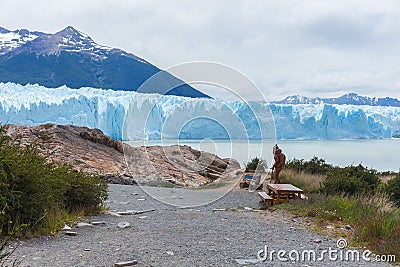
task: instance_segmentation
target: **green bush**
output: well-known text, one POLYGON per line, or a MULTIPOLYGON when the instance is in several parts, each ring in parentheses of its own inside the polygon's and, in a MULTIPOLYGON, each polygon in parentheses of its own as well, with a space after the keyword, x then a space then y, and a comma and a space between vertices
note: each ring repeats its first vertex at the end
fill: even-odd
POLYGON ((396 177, 388 181, 387 185, 385 187, 385 193, 387 193, 389 197, 389 198, 396 206, 400 207, 400 175, 399 173, 396 177))
POLYGON ((98 178, 83 172, 77 172, 68 166, 60 166, 52 162, 49 162, 47 158, 40 155, 38 150, 34 145, 20 146, 4 134, 3 127, 0 131, 0 236, 12 235, 15 230, 24 228, 31 232, 36 232, 40 233, 42 229, 49 229, 47 223, 51 221, 59 221, 63 220, 62 216, 76 212, 90 213, 99 210, 100 206, 107 197, 107 185, 98 178), (49 220, 48 216, 57 217, 49 220))
POLYGON ((323 175, 327 173, 327 171, 332 169, 334 167, 331 165, 326 163, 325 160, 314 156, 311 160, 307 161, 303 160, 305 159, 300 159, 300 160, 295 158, 288 161, 285 166, 286 169, 290 169, 299 173, 303 172, 311 174, 321 174, 323 175))
POLYGON ((251 171, 257 171, 255 170, 264 171, 267 167, 268 169, 268 165, 266 161, 260 158, 256 157, 252 159, 247 163, 246 164, 246 172, 251 171))
POLYGON ((327 171, 326 178, 323 184, 323 191, 327 194, 342 194, 350 196, 352 195, 364 193, 374 193, 378 187, 380 183, 379 177, 376 170, 368 169, 364 167, 361 164, 357 166, 350 166, 342 168, 334 168, 327 171))

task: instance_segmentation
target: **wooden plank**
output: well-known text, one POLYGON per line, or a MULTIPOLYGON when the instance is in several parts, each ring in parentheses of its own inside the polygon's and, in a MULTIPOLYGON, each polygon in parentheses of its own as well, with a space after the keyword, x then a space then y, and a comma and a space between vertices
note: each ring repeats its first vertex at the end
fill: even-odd
POLYGON ((258 192, 259 198, 260 196, 261 201, 266 203, 270 206, 274 205, 273 204, 274 199, 265 192, 258 192))
POLYGON ((303 190, 294 186, 290 184, 269 184, 271 183, 267 184, 267 187, 276 192, 278 191, 285 192, 297 192, 302 193, 303 191, 303 190))

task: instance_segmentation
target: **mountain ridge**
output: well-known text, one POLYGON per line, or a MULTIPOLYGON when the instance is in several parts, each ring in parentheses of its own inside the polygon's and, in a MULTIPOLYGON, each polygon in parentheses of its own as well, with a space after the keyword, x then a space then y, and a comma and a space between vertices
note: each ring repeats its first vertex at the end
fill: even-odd
POLYGON ((356 93, 348 93, 336 98, 304 97, 306 96, 295 95, 289 96, 282 100, 277 101, 273 101, 270 103, 277 104, 288 104, 292 105, 305 104, 323 104, 356 105, 381 106, 387 106, 400 107, 400 100, 391 97, 379 98, 375 97, 361 96, 356 93))

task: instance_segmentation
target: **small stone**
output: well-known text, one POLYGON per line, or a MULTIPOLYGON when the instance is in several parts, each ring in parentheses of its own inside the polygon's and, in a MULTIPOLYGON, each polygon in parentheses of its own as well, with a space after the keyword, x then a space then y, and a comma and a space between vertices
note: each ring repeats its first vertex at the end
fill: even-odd
POLYGON ((130 211, 123 211, 115 212, 119 215, 134 215, 135 213, 135 211, 134 211, 128 210, 130 211))
POLYGON ((104 221, 95 221, 90 223, 95 226, 96 225, 104 225, 107 223, 104 221))
POLYGON ((217 208, 213 209, 213 211, 226 211, 226 209, 224 208, 217 208))
POLYGON ((149 216, 139 216, 139 219, 144 219, 148 217, 149 216))
POLYGON ((121 215, 117 213, 110 211, 106 210, 101 212, 104 214, 113 216, 120 217, 121 215))
POLYGON ((77 232, 71 231, 65 231, 64 234, 70 236, 76 236, 79 234, 77 232))
POLYGON ((345 229, 347 230, 351 230, 351 226, 349 225, 345 225, 345 229))
POLYGON ((180 196, 179 199, 184 199, 184 197, 182 196, 180 196))
POLYGON ((118 228, 122 228, 121 229, 132 227, 131 226, 128 222, 124 221, 122 222, 121 222, 117 224, 118 228))
POLYGON ((143 198, 139 198, 136 200, 141 201, 145 201, 147 199, 143 198))
POLYGON ((298 222, 297 219, 293 218, 292 219, 293 222, 298 222))
POLYGON ((65 224, 64 223, 64 227, 61 229, 64 231, 69 231, 73 229, 69 226, 65 224))
POLYGON ((84 249, 84 251, 90 251, 90 249, 86 249, 88 248, 84 249))
POLYGON ((117 267, 126 266, 132 266, 138 264, 138 261, 136 260, 130 260, 132 261, 118 262, 113 265, 117 267))
POLYGON ((167 254, 171 256, 175 255, 174 254, 174 252, 170 251, 166 251, 167 254))
POLYGON ((320 239, 316 239, 312 241, 315 243, 321 243, 323 241, 320 239))
POLYGON ((245 210, 252 211, 253 209, 254 208, 248 207, 244 207, 245 210))
POLYGON ((334 227, 332 226, 328 226, 325 228, 330 229, 334 229, 334 227))
POLYGON ((77 225, 78 228, 91 227, 94 225, 87 223, 83 222, 79 222, 77 225))

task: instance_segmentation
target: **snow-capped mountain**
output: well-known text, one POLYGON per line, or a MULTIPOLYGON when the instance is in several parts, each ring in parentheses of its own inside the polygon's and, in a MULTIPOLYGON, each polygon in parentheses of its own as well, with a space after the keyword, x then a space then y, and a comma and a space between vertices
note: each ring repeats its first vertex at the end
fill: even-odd
POLYGON ((38 32, 31 32, 25 29, 10 31, 4 28, 0 27, 0 55, 3 55, 19 47, 20 47, 30 41, 32 41, 38 37, 42 35, 44 35, 44 33, 38 32))
POLYGON ((24 53, 34 53, 37 55, 44 55, 59 54, 63 51, 73 53, 81 53, 89 56, 93 60, 101 61, 106 59, 111 55, 116 54, 133 58, 142 62, 142 63, 149 64, 148 62, 132 54, 122 51, 124 50, 109 47, 98 44, 95 42, 86 34, 77 30, 70 26, 54 34, 47 34, 39 32, 35 32, 31 33, 27 30, 18 30, 4 35, 0 34, 0 38, 4 40, 0 45, 1 49, 0 54, 10 53, 9 56, 24 53))
POLYGON ((162 72, 162 78, 154 84, 148 93, 163 93, 168 89, 172 89, 167 94, 194 97, 208 97, 185 83, 173 89, 170 85, 182 84, 182 81, 155 66, 143 59, 120 49, 108 47, 98 44, 88 35, 70 26, 54 34, 39 32, 31 32, 25 29, 12 31, 0 27, 0 82, 13 82, 23 84, 37 84, 52 88, 64 85, 73 88, 90 87, 132 91, 136 91, 144 81, 155 74, 162 72))
POLYGON ((279 104, 288 104, 292 105, 303 104, 322 104, 355 105, 381 106, 389 106, 400 107, 400 102, 398 99, 389 97, 381 98, 373 97, 361 96, 355 93, 349 93, 344 95, 337 98, 318 98, 320 97, 311 98, 297 95, 289 96, 284 99, 280 101, 275 101, 272 103, 279 104))

